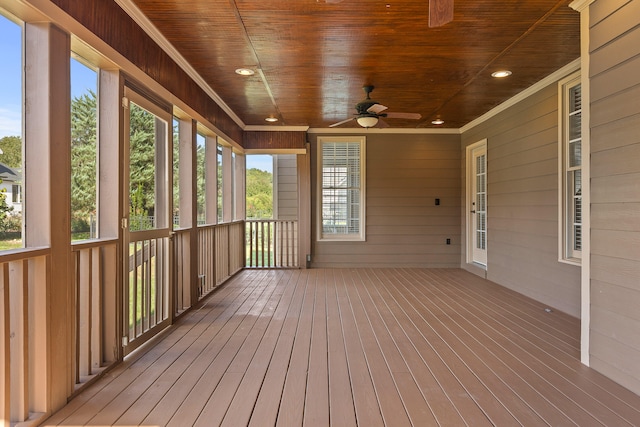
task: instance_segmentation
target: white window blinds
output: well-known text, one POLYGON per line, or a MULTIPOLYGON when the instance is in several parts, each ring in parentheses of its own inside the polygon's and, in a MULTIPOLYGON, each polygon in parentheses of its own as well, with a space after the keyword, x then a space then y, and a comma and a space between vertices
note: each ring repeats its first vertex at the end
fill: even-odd
POLYGON ((322 238, 358 238, 362 236, 362 143, 356 140, 352 142, 348 141, 321 141, 321 194, 322 238))

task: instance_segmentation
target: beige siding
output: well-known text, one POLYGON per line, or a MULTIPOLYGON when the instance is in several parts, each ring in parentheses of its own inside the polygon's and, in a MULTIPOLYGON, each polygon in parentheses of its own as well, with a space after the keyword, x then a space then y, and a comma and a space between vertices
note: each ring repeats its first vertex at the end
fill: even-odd
MULTIPOLYGON (((553 84, 466 132, 462 136, 462 198, 464 202, 466 179, 466 146, 487 138, 488 203, 487 232, 487 266, 486 277, 490 280, 536 299, 550 306, 575 316, 580 314, 580 267, 558 262, 558 112, 557 85, 553 84)), ((477 269, 466 264, 466 244, 461 246, 462 264, 475 273, 477 269)), ((462 242, 466 239, 465 211, 462 215, 462 242)))
POLYGON ((318 242, 315 237, 317 221, 317 163, 315 138, 312 143, 313 241, 313 267, 372 266, 459 267, 460 239, 460 159, 458 135, 400 135, 371 134, 366 137, 366 242, 318 242), (435 198, 440 198, 440 206, 435 205, 435 198), (451 239, 451 245, 446 244, 446 238, 451 239))
POLYGON ((591 270, 591 333, 590 360, 591 366, 637 393, 640 393, 640 267, 640 105, 640 30, 637 23, 640 12, 640 0, 625 2, 610 2, 599 0, 590 7, 591 151, 591 201, 592 205, 591 240, 592 255, 591 270))
POLYGON ((282 220, 296 220, 298 215, 297 179, 296 162, 296 155, 274 155, 275 160, 274 163, 276 170, 275 182, 277 183, 274 189, 276 212, 274 212, 274 218, 282 220))

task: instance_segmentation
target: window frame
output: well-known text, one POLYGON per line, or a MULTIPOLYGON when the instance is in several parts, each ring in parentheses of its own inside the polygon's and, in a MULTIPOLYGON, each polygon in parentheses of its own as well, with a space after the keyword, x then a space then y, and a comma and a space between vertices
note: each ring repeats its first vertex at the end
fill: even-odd
POLYGON ((578 86, 581 86, 581 72, 577 72, 558 82, 559 116, 558 171, 559 192, 558 190, 559 224, 558 231, 559 261, 580 266, 582 257, 582 250, 575 249, 576 236, 575 227, 580 226, 581 245, 584 241, 584 191, 579 195, 581 216, 580 221, 576 223, 574 212, 576 207, 573 186, 577 171, 581 177, 581 188, 584 190, 584 137, 582 128, 583 124, 584 98, 581 94, 580 108, 570 112, 570 91, 578 86), (570 165, 570 141, 579 142, 581 152, 579 165, 570 165), (570 139, 570 120, 571 115, 580 115, 579 138, 570 139))
POLYGON ((316 196, 317 204, 317 212, 316 231, 317 241, 366 241, 366 136, 351 136, 337 137, 329 136, 327 137, 318 137, 317 142, 317 192, 316 196), (359 229, 358 233, 340 233, 324 234, 323 229, 323 163, 324 159, 323 154, 323 146, 328 143, 359 143, 359 165, 360 169, 359 184, 359 229))

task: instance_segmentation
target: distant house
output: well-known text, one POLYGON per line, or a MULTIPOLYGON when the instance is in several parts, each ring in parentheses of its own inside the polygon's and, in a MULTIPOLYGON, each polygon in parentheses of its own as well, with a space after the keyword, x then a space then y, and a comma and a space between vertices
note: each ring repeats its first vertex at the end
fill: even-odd
POLYGON ((0 192, 2 189, 6 190, 6 201, 9 206, 13 206, 13 213, 22 213, 22 176, 21 171, 10 167, 0 162, 0 178, 2 181, 0 184, 0 192))

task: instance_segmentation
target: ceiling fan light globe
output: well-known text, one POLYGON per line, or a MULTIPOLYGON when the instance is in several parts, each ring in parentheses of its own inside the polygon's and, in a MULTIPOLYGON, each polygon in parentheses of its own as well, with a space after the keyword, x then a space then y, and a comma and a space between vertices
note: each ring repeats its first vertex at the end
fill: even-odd
POLYGON ((374 116, 365 116, 361 117, 358 117, 357 120, 358 124, 362 127, 366 128, 375 127, 378 122, 378 118, 374 116))

